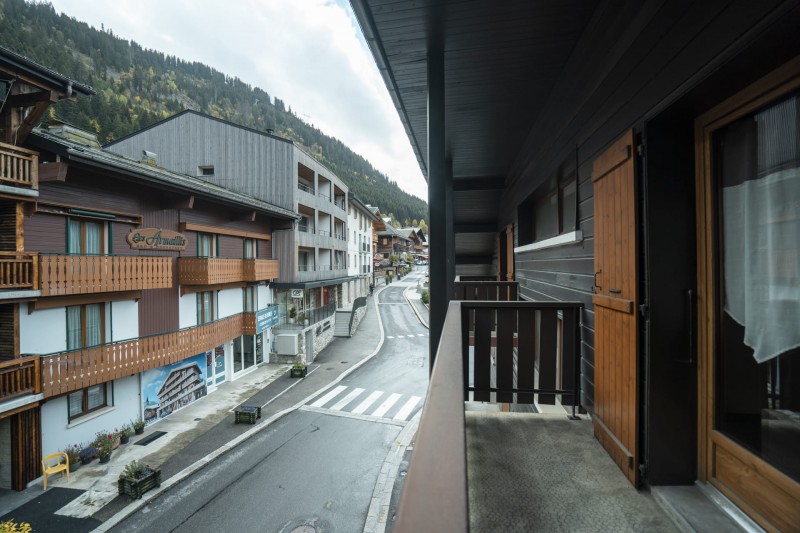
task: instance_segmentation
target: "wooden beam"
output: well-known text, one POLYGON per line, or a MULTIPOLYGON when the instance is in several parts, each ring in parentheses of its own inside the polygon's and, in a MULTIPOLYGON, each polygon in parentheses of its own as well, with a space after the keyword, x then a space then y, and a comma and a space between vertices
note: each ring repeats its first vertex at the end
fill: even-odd
POLYGON ((40 120, 50 105, 50 101, 40 101, 35 104, 24 120, 20 125, 16 133, 16 141, 21 144, 24 143, 33 128, 40 120))
POLYGON ((456 264, 492 264, 494 258, 490 255, 456 255, 455 260, 456 264))
POLYGON ((235 288, 243 288, 249 284, 245 282, 231 282, 233 283, 228 283, 208 285, 181 285, 180 290, 181 297, 182 295, 200 292, 213 291, 235 288))
POLYGON ((49 163, 41 163, 39 166, 39 182, 65 182, 68 169, 68 164, 64 162, 53 162, 49 163))
POLYGON ((21 202, 17 202, 15 212, 16 238, 16 251, 20 252, 24 251, 24 228, 25 208, 25 204, 21 202))
POLYGON ((179 209, 189 209, 189 210, 193 209, 194 204, 195 200, 195 196, 190 194, 189 196, 181 198, 174 204, 174 208, 179 209))
POLYGON ((194 231, 224 235, 234 236, 264 240, 271 240, 271 234, 263 233, 259 233, 247 231, 196 224, 193 223, 181 222, 179 227, 181 232, 190 231, 194 231))
POLYGON ((476 177, 454 178, 453 181, 453 191, 456 192, 470 191, 489 190, 499 190, 503 189, 505 185, 503 176, 499 176, 497 177, 476 177))
POLYGON ((43 102, 51 103, 57 101, 57 96, 55 92, 51 91, 40 91, 36 92, 15 94, 8 96, 5 103, 9 108, 20 107, 24 108, 31 107, 43 102))
POLYGON ((257 213, 256 211, 252 211, 246 213, 240 217, 239 218, 238 220, 243 221, 251 222, 255 222, 257 213))
POLYGON ((458 234, 461 233, 493 233, 497 232, 497 225, 494 223, 475 223, 471 224, 458 224, 454 225, 454 233, 458 234))
POLYGON ((135 291, 127 291, 108 293, 98 293, 78 295, 62 296, 58 296, 42 298, 28 302, 28 312, 29 316, 34 310, 49 309, 70 306, 128 300, 140 300, 142 295, 142 290, 135 291))

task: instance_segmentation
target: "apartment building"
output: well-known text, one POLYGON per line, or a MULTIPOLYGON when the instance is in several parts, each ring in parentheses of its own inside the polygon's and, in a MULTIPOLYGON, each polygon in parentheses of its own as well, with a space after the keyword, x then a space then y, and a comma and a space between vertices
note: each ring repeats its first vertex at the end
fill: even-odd
POLYGON ((378 218, 369 208, 352 194, 349 199, 348 222, 348 274, 352 279, 345 287, 345 301, 350 304, 358 297, 367 295, 373 280, 372 242, 373 224, 378 218))
POLYGON ((279 323, 287 335, 298 336, 297 342, 275 346, 275 351, 283 355, 303 355, 310 361, 332 338, 335 310, 346 303, 344 286, 358 278, 348 274, 348 188, 336 175, 295 143, 272 133, 255 130, 193 111, 187 110, 113 142, 105 148, 123 156, 137 158, 144 150, 157 155, 160 166, 270 203, 298 214, 297 223, 274 228, 271 242, 280 266, 280 277, 271 285, 279 311, 279 323))

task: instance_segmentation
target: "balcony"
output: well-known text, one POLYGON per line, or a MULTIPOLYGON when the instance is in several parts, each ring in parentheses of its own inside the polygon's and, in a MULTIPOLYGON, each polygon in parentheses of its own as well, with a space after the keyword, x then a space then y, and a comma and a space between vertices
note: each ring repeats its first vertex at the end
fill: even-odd
POLYGON ((0 362, 0 401, 4 401, 12 399, 19 396, 30 394, 37 394, 41 392, 40 367, 40 360, 38 356, 29 356, 0 362))
POLYGON ((254 282, 278 278, 279 272, 278 261, 271 259, 237 259, 202 257, 179 257, 178 262, 178 282, 182 285, 213 285, 240 282, 254 282))
POLYGON ((39 282, 41 286, 42 296, 52 296, 168 288, 173 286, 172 264, 173 258, 160 256, 112 256, 98 255, 94 256, 68 255, 39 255, 39 282))
POLYGON ((38 254, 34 254, 18 252, 0 252, 0 290, 39 290, 39 283, 38 254))
POLYGON ((33 151, 0 142, 0 185, 10 186, 22 189, 34 190, 38 190, 38 153, 33 151))
POLYGON ((109 381, 177 362, 212 349, 244 333, 245 313, 236 315, 198 326, 190 327, 171 332, 133 339, 114 342, 92 347, 41 356, 41 389, 46 398, 72 392, 95 384, 109 381))

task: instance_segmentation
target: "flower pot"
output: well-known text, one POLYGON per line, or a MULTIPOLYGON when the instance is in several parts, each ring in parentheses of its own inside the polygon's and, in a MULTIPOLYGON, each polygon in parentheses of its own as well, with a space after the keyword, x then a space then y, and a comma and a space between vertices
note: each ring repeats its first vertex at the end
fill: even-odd
POLYGON ((129 442, 130 438, 130 436, 124 434, 120 436, 120 443, 122 444, 126 444, 129 442))
POLYGON ((140 435, 144 433, 144 427, 140 428, 135 428, 134 431, 135 435, 140 435))
POLYGON ((70 462, 69 467, 69 472, 72 473, 78 470, 82 464, 82 460, 78 460, 77 462, 70 462))
POLYGON ((132 498, 139 499, 148 490, 160 486, 161 482, 161 470, 152 470, 138 479, 124 477, 120 477, 118 481, 118 490, 120 495, 126 494, 132 498))
POLYGON ((298 368, 294 367, 293 366, 290 370, 290 377, 293 378, 302 378, 306 377, 307 373, 307 367, 298 368))
POLYGON ((99 462, 102 464, 108 463, 110 460, 110 455, 106 456, 103 456, 99 458, 99 462))

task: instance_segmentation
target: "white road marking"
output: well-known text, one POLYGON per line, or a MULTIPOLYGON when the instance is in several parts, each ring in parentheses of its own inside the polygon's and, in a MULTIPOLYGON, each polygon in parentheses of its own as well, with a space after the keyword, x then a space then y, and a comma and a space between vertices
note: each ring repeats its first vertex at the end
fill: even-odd
POLYGON ((396 337, 392 336, 388 336, 385 338, 389 339, 393 339, 396 337))
POLYGON ((361 394, 366 389, 360 388, 356 388, 341 400, 331 407, 330 409, 339 411, 361 394))
POLYGON ((423 337, 426 335, 424 334, 417 334, 417 337, 423 337))
POLYGON ((393 418, 395 420, 405 420, 420 401, 422 399, 417 396, 412 396, 403 406, 393 418))
POLYGON ((377 417, 382 417, 403 395, 396 393, 390 395, 388 399, 383 402, 370 416, 377 417))
POLYGON ((329 401, 331 400, 347 388, 346 386, 338 386, 327 394, 310 405, 314 407, 321 407, 329 401))
POLYGON ((375 391, 365 400, 354 409, 351 413, 358 414, 363 414, 383 393, 383 391, 375 391))

